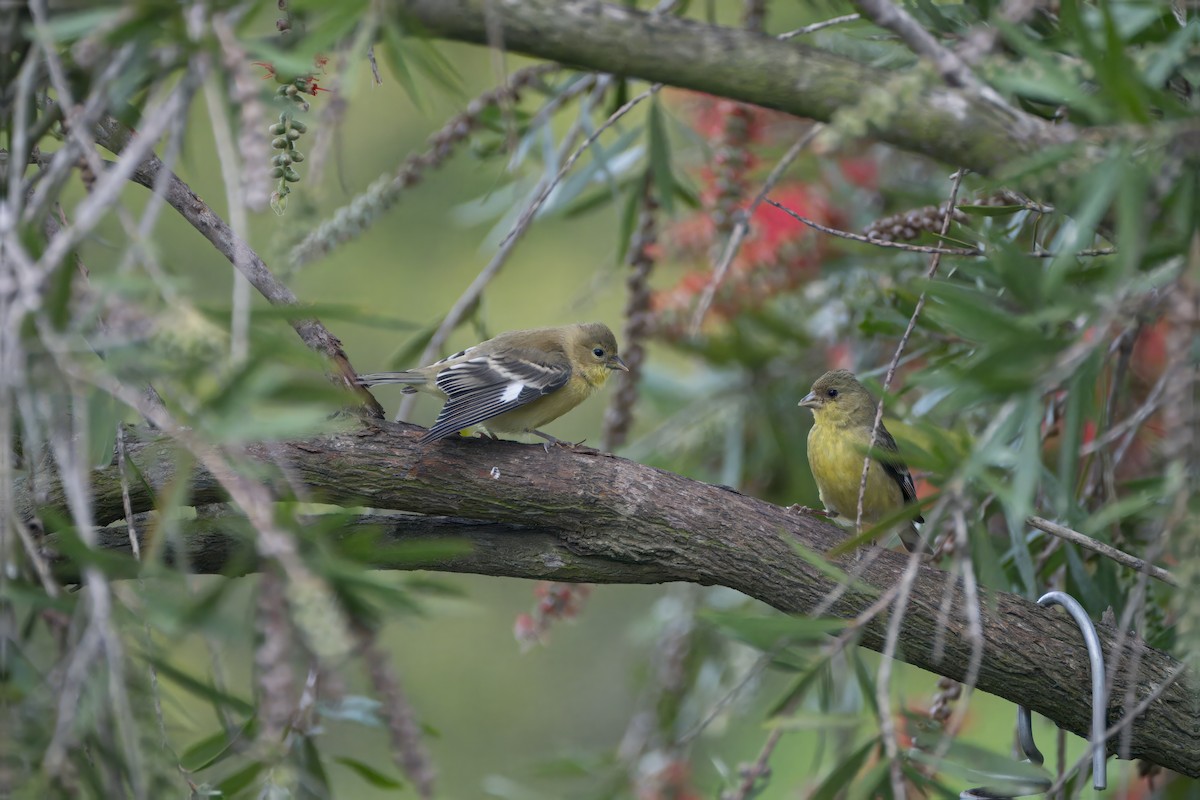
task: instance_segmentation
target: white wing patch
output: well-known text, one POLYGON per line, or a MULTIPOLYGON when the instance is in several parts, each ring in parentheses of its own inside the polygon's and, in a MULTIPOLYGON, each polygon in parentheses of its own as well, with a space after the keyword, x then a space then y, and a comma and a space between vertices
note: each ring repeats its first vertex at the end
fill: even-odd
POLYGON ((535 351, 511 351, 500 354, 473 355, 471 347, 465 353, 466 359, 444 369, 437 375, 436 384, 449 398, 423 440, 428 441, 451 435, 460 430, 481 423, 526 404, 559 389, 566 384, 571 374, 571 366, 565 355, 540 353, 535 351))

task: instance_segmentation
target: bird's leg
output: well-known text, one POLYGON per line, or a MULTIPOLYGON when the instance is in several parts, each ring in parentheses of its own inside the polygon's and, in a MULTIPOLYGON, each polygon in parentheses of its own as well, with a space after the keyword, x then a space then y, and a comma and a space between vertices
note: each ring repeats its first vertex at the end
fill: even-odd
POLYGON ((590 447, 582 447, 583 443, 586 439, 575 443, 564 441, 544 432, 530 428, 527 432, 540 437, 547 441, 542 445, 547 453, 550 451, 551 446, 559 446, 577 452, 595 454, 601 451, 590 447))
POLYGON ((556 445, 565 446, 569 443, 563 443, 562 441, 551 435, 535 429, 530 429, 526 432, 533 434, 546 440, 543 445, 546 452, 549 453, 551 446, 556 445))

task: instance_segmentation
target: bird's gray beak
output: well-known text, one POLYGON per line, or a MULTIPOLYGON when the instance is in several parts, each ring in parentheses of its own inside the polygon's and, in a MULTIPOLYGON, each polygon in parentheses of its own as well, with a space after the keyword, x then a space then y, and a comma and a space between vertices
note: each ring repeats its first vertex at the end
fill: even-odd
POLYGON ((612 370, 619 370, 627 372, 629 371, 629 367, 625 363, 619 356, 613 355, 608 361, 608 367, 612 370))
POLYGON ((815 409, 821 405, 819 398, 812 392, 810 392, 801 399, 797 406, 815 409))

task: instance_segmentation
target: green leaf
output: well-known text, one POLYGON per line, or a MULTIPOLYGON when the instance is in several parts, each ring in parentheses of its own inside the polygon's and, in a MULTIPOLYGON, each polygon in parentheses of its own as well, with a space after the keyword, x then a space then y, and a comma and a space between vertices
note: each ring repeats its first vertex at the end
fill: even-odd
POLYGON ((1133 492, 1103 507, 1083 523, 1080 528, 1081 532, 1093 537, 1106 538, 1105 531, 1112 525, 1140 513, 1157 505, 1163 499, 1161 490, 1152 489, 1148 491, 1133 492))
POLYGON ((168 662, 155 656, 143 654, 143 658, 155 667, 161 677, 166 677, 186 691, 195 696, 248 717, 255 712, 255 707, 249 702, 233 695, 219 690, 211 684, 198 679, 168 662))
POLYGON ((618 234, 618 251, 616 259, 618 264, 623 264, 626 260, 642 207, 643 191, 643 181, 637 181, 630 184, 627 190, 627 196, 620 217, 620 224, 618 234))
POLYGON ((991 344, 1012 339, 1017 331, 1022 319, 1000 308, 994 293, 986 292, 957 283, 943 280, 926 282, 924 287, 930 299, 925 309, 925 314, 943 326, 949 331, 972 341, 991 344))
POLYGON ((1020 212, 1026 210, 1025 205, 982 205, 960 204, 957 209, 966 213, 969 215, 987 217, 1009 216, 1020 212))
POLYGON ((127 11, 118 6, 74 12, 59 11, 50 15, 45 27, 50 39, 57 42, 73 41, 97 30, 106 30, 112 27, 112 23, 127 11))
POLYGON ((363 762, 349 757, 340 756, 331 759, 335 762, 347 767, 362 779, 376 788, 388 790, 398 790, 404 788, 404 783, 395 778, 391 777, 363 762))
POLYGON ((930 741, 909 750, 911 759, 931 766, 938 771, 944 771, 957 776, 971 784, 984 784, 998 796, 1018 796, 1035 792, 1044 792, 1049 785, 1049 773, 1043 767, 996 753, 953 737, 949 742, 946 755, 940 760, 934 758, 932 750, 938 743, 930 741))
POLYGON ((406 48, 405 41, 399 30, 394 25, 386 24, 382 26, 383 37, 380 48, 391 73, 404 90, 412 103, 419 110, 424 111, 425 107, 419 90, 407 63, 404 53, 406 48))
POLYGON ((823 688, 829 680, 830 661, 826 654, 807 664, 807 668, 798 676, 788 688, 769 708, 767 713, 773 717, 784 713, 786 709, 794 703, 796 699, 806 693, 812 684, 820 681, 823 688))
POLYGON ((48 530, 54 532, 53 547, 58 553, 77 568, 94 567, 110 577, 117 578, 132 578, 140 572, 140 564, 132 556, 97 547, 90 547, 81 539, 77 530, 69 519, 49 508, 43 508, 42 513, 42 520, 48 530))
POLYGON ((852 731, 864 724, 864 718, 858 714, 844 714, 823 713, 819 714, 798 714, 773 717, 765 723, 764 727, 769 730, 800 731, 812 730, 847 731, 852 731))
POLYGON ((122 413, 114 398, 106 392, 93 390, 87 393, 88 438, 88 464, 96 468, 102 468, 114 463, 114 454, 117 436, 117 427, 122 418, 122 413))
POLYGON ((854 591, 873 596, 879 594, 877 589, 859 578, 855 578, 830 561, 825 556, 808 548, 798 539, 793 538, 790 542, 794 551, 808 564, 838 584, 848 587, 854 591))
POLYGON ((250 786, 265 769, 265 764, 260 761, 255 761, 224 779, 216 786, 222 797, 231 798, 250 786))
POLYGON ((1100 350, 1090 356, 1073 377, 1068 387, 1059 442, 1058 476, 1059 480, 1056 506, 1060 514, 1065 515, 1073 504, 1076 487, 1078 467, 1080 463, 1079 450, 1081 445, 1085 420, 1090 417, 1094 406, 1095 387, 1099 385, 1100 350))
POLYGON ((847 657, 852 663, 856 680, 858 684, 861 695, 875 717, 879 717, 879 710, 876 687, 873 677, 860 655, 859 651, 855 649, 847 653, 847 657))
POLYGON ((841 619, 785 615, 781 613, 769 616, 754 616, 732 611, 703 610, 698 616, 725 630, 737 639, 761 650, 768 651, 782 644, 814 641, 823 639, 825 635, 838 632, 846 627, 847 622, 841 619))
POLYGON ((657 97, 652 98, 648 119, 649 158, 658 202, 668 215, 673 214, 676 182, 672 173, 670 148, 660 104, 657 97))
MULTIPOLYGON (((606 149, 596 140, 588 150, 592 157, 588 164, 555 187, 538 213, 539 218, 561 212, 569 207, 586 188, 597 183, 605 183, 608 187, 607 195, 612 196, 616 189, 616 180, 621 177, 628 177, 637 166, 642 154, 642 147, 633 145, 642 134, 641 129, 632 129, 622 134, 605 153, 606 149)), ((554 165, 550 165, 552 170, 558 168, 554 165)))
POLYGON ((386 369, 405 369, 420 366, 414 363, 428 345, 440 325, 443 320, 439 319, 422 328, 407 342, 385 360, 386 369))
POLYGON ((891 761, 881 757, 880 761, 873 766, 860 777, 858 781, 852 783, 846 796, 847 800, 866 800, 866 798, 891 797, 890 784, 891 761))
POLYGON ((312 735, 303 735, 298 761, 300 761, 305 774, 302 784, 303 791, 299 794, 299 798, 330 798, 329 781, 322 761, 320 752, 312 735))
POLYGON ((369 727, 379 728, 383 725, 378 713, 382 704, 373 698, 361 695, 348 695, 333 703, 321 703, 319 707, 323 718, 335 720, 342 720, 369 727))
POLYGON ((839 763, 820 784, 809 800, 835 800, 843 794, 851 784, 871 753, 880 743, 879 738, 872 738, 858 749, 854 751, 839 763))
POLYGON ((234 753, 233 748, 239 741, 244 743, 253 739, 256 719, 251 716, 231 737, 225 730, 221 730, 194 744, 180 755, 179 764, 185 771, 198 772, 223 760, 234 753))

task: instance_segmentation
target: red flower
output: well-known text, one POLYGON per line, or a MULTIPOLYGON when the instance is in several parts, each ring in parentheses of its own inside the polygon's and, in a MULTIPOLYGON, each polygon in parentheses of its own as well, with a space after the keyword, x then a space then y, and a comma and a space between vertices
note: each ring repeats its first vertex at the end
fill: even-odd
POLYGON ((838 165, 843 177, 850 183, 861 188, 873 190, 878 188, 879 164, 873 157, 860 157, 844 158, 838 161, 838 165))

